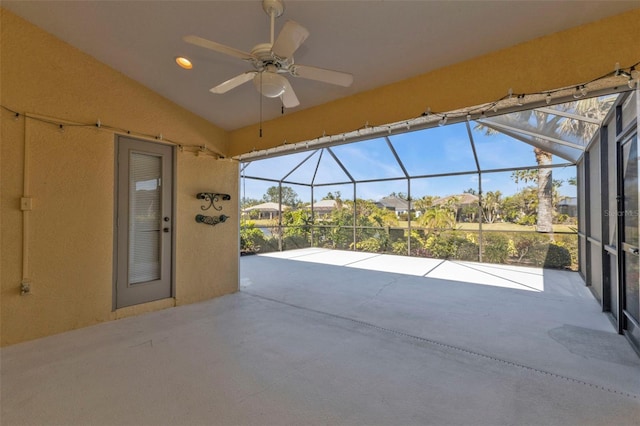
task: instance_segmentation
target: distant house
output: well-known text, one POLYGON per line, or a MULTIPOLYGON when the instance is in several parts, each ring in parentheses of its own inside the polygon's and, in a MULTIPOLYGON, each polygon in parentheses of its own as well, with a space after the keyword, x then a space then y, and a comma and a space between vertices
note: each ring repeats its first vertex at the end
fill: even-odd
POLYGON ((402 214, 407 214, 409 211, 409 201, 395 196, 389 196, 383 198, 375 203, 378 207, 393 211, 396 213, 396 217, 402 214))
POLYGON ((451 205, 454 209, 456 213, 456 221, 474 220, 477 211, 473 210, 469 211, 468 207, 476 208, 478 207, 479 197, 476 195, 468 193, 464 193, 462 194, 451 195, 437 199, 433 203, 434 206, 442 206, 451 205))
POLYGON ((451 195, 436 199, 433 203, 433 205, 445 205, 448 203, 458 207, 473 206, 477 206, 478 204, 479 197, 476 195, 468 193, 461 194, 451 195))
MULTIPOLYGON (((242 210, 242 214, 254 217, 257 219, 273 219, 279 217, 280 207, 278 203, 270 202, 260 204, 256 205, 246 208, 242 210), (255 215, 251 212, 257 212, 257 217, 255 215)), ((290 210, 290 207, 282 204, 282 211, 290 210)))
MULTIPOLYGON (((330 216, 332 212, 338 208, 339 204, 338 200, 330 199, 326 199, 313 203, 313 211, 315 216, 319 218, 330 216)), ((311 204, 305 208, 311 209, 311 204)))
POLYGON ((557 203, 557 211, 561 214, 565 214, 570 217, 577 217, 578 210, 577 201, 577 197, 566 197, 557 203))

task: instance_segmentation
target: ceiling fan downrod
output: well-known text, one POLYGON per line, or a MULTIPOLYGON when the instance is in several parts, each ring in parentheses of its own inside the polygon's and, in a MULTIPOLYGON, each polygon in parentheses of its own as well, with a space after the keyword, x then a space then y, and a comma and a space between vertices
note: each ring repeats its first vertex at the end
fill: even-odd
POLYGON ((274 36, 274 32, 275 18, 279 17, 283 14, 284 10, 284 3, 280 0, 263 0, 262 5, 264 10, 270 17, 270 42, 272 46, 275 40, 274 36))

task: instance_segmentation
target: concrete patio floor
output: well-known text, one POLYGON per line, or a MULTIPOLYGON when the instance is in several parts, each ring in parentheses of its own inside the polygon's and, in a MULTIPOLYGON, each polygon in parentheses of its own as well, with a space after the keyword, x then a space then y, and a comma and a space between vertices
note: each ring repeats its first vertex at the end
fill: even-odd
POLYGON ((577 273, 558 271, 318 249, 307 249, 241 258, 241 292, 221 298, 94 326, 1 349, 1 424, 136 425, 512 425, 638 425, 640 417, 640 360, 624 338, 617 333, 577 273))

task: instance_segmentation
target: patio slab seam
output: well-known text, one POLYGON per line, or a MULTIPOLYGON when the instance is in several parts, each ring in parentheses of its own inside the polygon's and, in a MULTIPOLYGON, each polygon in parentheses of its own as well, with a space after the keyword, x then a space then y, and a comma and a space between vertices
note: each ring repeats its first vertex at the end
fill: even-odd
POLYGON ((446 263, 446 260, 443 260, 435 266, 429 270, 424 274, 422 276, 426 278, 430 274, 439 267, 445 263, 446 263))
MULTIPOLYGON (((324 250, 317 250, 311 251, 297 255, 293 256, 285 257, 282 258, 289 259, 295 259, 304 257, 311 256, 331 251, 328 249, 324 250)), ((282 253, 284 252, 280 252, 278 253, 282 253)))
POLYGON ((540 292, 540 290, 536 288, 516 281, 499 275, 476 268, 473 267, 463 263, 452 261, 450 262, 458 265, 481 273, 488 275, 501 279, 508 281, 513 282, 513 283, 523 287, 526 287, 533 290, 533 291, 540 292))
POLYGON ((373 254, 372 256, 361 259, 342 265, 343 266, 350 266, 356 264, 360 262, 366 261, 381 256, 381 254, 373 254))

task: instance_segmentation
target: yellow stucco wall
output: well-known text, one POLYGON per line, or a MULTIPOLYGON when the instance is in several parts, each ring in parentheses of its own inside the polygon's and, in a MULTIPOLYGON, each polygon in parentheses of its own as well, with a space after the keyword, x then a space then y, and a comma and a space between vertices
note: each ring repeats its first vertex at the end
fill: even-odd
MULTIPOLYGON (((211 156, 177 151, 176 188, 176 298, 112 312, 113 273, 114 163, 115 132, 103 129, 66 126, 63 133, 56 126, 21 116, 17 119, 4 109, 1 114, 0 178, 1 182, 1 345, 7 345, 142 312, 201 300, 233 292, 238 289, 238 164, 228 160, 217 160, 211 156), (223 213, 231 218, 226 223, 213 227, 195 223, 194 216, 202 211, 195 194, 202 191, 230 193, 233 200, 225 202, 223 213), (23 262, 23 225, 27 220, 26 249, 32 294, 20 297, 23 262), (25 194, 33 198, 33 210, 24 215, 20 208, 20 200, 25 194)), ((102 123, 139 133, 156 135, 185 144, 204 145, 223 154, 228 150, 228 134, 65 43, 0 8, 0 103, 18 112, 76 122, 93 123, 100 119, 102 123)))
POLYGON ((318 138, 323 135, 336 135, 364 127, 367 123, 372 126, 403 121, 417 117, 429 107, 434 111, 444 112, 492 102, 506 95, 509 87, 516 93, 533 93, 578 84, 613 71, 616 61, 625 68, 640 60, 638 45, 640 38, 640 9, 543 37, 405 80, 319 106, 288 114, 277 119, 263 123, 263 138, 259 137, 258 124, 231 132, 230 156, 237 155, 282 145, 284 141, 291 143, 318 138))
MULTIPOLYGON (((0 295, 1 345, 10 344, 137 313, 200 300, 238 290, 238 243, 237 222, 238 164, 185 152, 177 153, 176 298, 112 312, 114 133, 103 129, 68 127, 63 134, 54 126, 2 112, 0 129, 1 229, 0 295), (232 194, 232 201, 224 203, 224 214, 231 217, 226 223, 212 228, 193 221, 201 206, 194 193, 212 190, 232 194), (27 249, 32 295, 19 296, 23 257, 23 223, 28 219, 27 249), (25 215, 19 208, 26 176, 34 210, 25 215), (26 149, 28 172, 24 173, 26 149)), ((624 67, 638 60, 637 42, 640 38, 640 9, 535 40, 324 105, 293 113, 263 124, 263 138, 258 138, 257 126, 250 126, 228 134, 0 7, 0 103, 15 110, 56 119, 90 123, 100 119, 102 123, 189 144, 207 146, 223 154, 234 155, 317 137, 351 131, 367 124, 375 125, 415 118, 429 106, 435 111, 445 111, 496 100, 510 87, 517 93, 547 90, 581 82, 610 71, 617 61, 624 67)))

